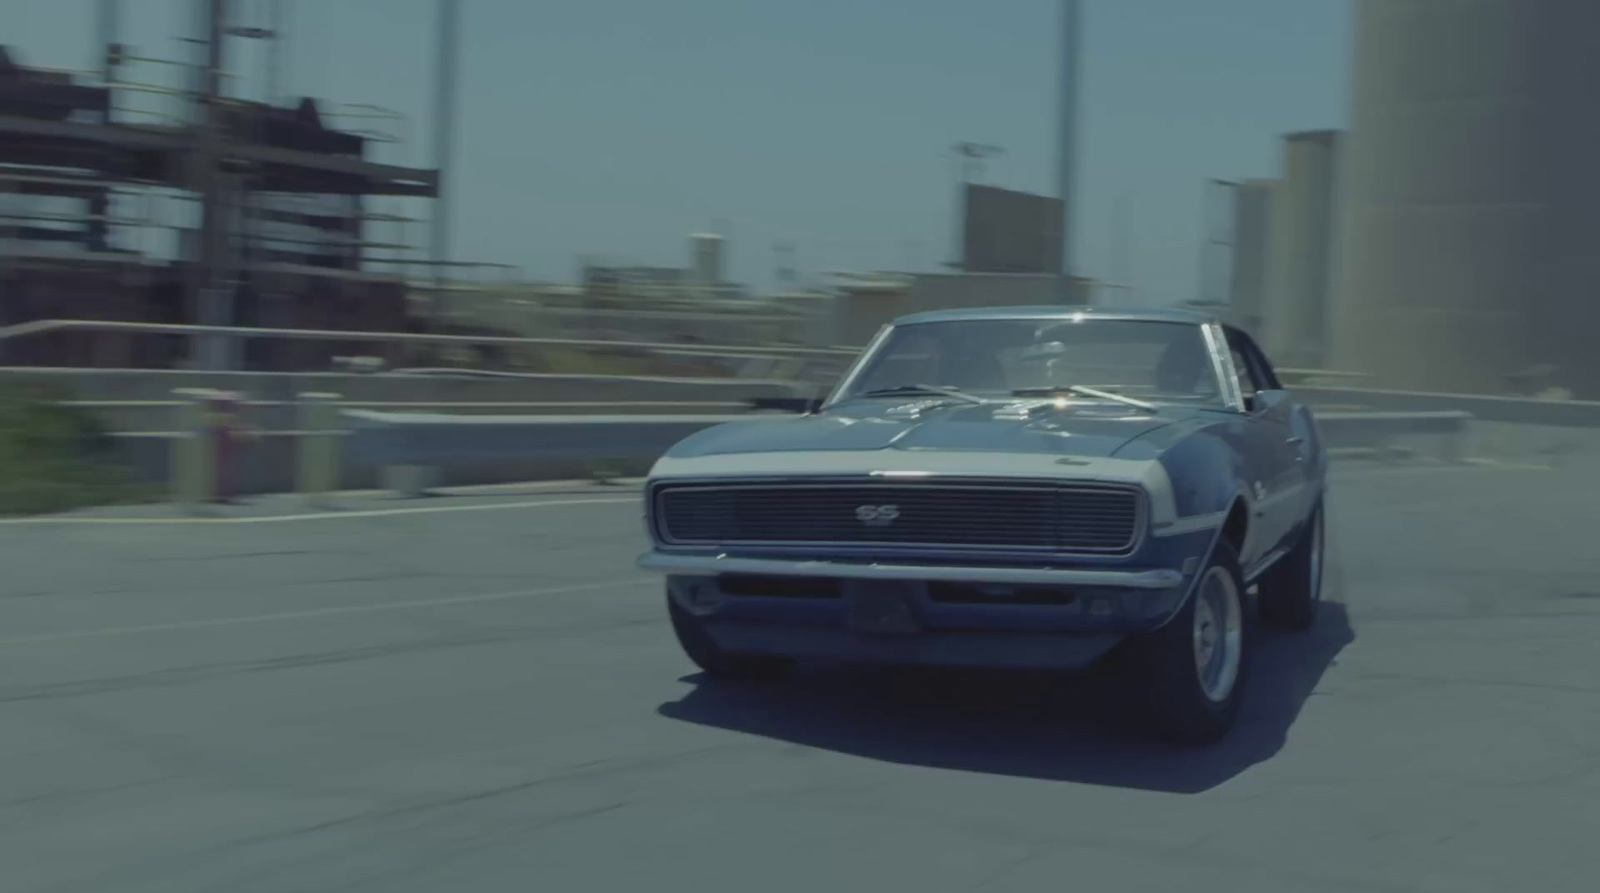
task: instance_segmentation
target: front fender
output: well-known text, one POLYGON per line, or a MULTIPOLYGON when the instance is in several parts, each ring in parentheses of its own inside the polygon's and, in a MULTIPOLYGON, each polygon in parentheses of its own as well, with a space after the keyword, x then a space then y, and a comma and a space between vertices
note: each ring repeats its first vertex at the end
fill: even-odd
MULTIPOLYGON (((1256 499, 1246 483, 1242 461, 1226 441, 1208 427, 1199 429, 1156 431, 1133 446, 1135 454, 1143 448, 1156 453, 1167 479, 1174 519, 1165 528, 1155 527, 1152 548, 1161 550, 1163 563, 1186 570, 1185 594, 1155 628, 1170 622, 1193 596, 1203 569, 1209 566, 1232 511, 1242 505, 1248 522, 1254 520, 1256 499)), ((1241 553, 1251 547, 1254 524, 1247 524, 1245 540, 1239 546, 1241 553)))

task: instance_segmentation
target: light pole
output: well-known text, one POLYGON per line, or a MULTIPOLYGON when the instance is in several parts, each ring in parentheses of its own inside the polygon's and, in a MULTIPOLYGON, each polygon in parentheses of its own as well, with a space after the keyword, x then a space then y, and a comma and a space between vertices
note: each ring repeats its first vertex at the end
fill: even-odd
POLYGON ((265 51, 263 92, 264 100, 270 104, 276 103, 281 97, 283 86, 283 61, 287 54, 286 46, 289 9, 289 0, 268 0, 268 23, 266 28, 269 41, 265 51))
POLYGON ((1063 0, 1058 103, 1059 129, 1057 194, 1060 201, 1060 218, 1062 301, 1070 300, 1070 284, 1076 266, 1071 244, 1074 235, 1072 207, 1075 196, 1075 172, 1077 155, 1082 21, 1081 0, 1063 0))
POLYGON ((121 54, 117 44, 120 30, 118 0, 100 0, 98 7, 99 49, 102 54, 102 78, 105 86, 110 87, 114 85, 116 77, 116 68, 121 54))
POLYGON ((436 285, 443 287, 449 256, 449 209, 446 189, 453 145, 457 70, 457 37, 459 18, 459 3, 455 0, 439 0, 438 7, 435 125, 435 165, 437 177, 432 219, 432 253, 436 285))
MULTIPOLYGON (((229 10, 226 0, 202 0, 201 9, 205 30, 206 58, 200 75, 194 134, 196 138, 195 171, 202 209, 195 279, 195 319, 203 326, 226 326, 234 324, 234 296, 223 276, 224 254, 230 233, 224 183, 219 170, 223 55, 229 10)), ((232 343, 226 335, 208 334, 197 339, 194 360, 200 369, 225 370, 233 368, 232 343)))

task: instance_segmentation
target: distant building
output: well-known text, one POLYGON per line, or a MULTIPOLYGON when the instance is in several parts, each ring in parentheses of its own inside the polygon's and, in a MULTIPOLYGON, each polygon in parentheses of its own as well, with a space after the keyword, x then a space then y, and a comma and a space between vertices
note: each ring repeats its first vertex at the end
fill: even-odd
POLYGON ((1283 137, 1283 169, 1280 183, 1272 189, 1266 283, 1261 316, 1262 346, 1282 364, 1306 368, 1323 368, 1327 365, 1328 335, 1332 313, 1331 297, 1337 186, 1342 135, 1340 131, 1324 130, 1291 134, 1283 137))
POLYGON ((1590 0, 1407 0, 1356 0, 1351 118, 1340 242, 1334 347, 1338 367, 1373 374, 1382 386, 1417 390, 1512 394, 1564 389, 1584 399, 1600 399, 1600 266, 1595 259, 1600 222, 1600 114, 1595 85, 1600 81, 1600 4, 1590 0))
POLYGON ((968 273, 1059 274, 1062 267, 1061 200, 1057 198, 975 184, 966 184, 964 191, 961 270, 968 273))
POLYGON ((724 272, 726 241, 720 234, 695 233, 689 237, 689 266, 673 267, 585 262, 579 278, 586 293, 601 297, 666 297, 677 295, 693 299, 736 299, 746 295, 743 287, 727 281, 724 272))
POLYGON ((1267 285, 1272 208, 1279 181, 1274 179, 1254 179, 1238 183, 1234 189, 1232 246, 1229 281, 1229 314, 1234 323, 1259 338, 1262 328, 1267 285))

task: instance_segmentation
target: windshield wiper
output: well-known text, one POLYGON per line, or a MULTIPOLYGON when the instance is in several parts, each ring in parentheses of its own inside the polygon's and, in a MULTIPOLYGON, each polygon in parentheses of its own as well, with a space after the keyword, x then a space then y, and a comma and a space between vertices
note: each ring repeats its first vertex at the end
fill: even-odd
POLYGON ((911 384, 871 390, 855 395, 859 397, 877 397, 903 395, 928 394, 944 396, 976 404, 985 403, 983 399, 963 392, 958 389, 926 384, 911 384))
POLYGON ((1013 396, 1050 396, 1065 392, 1084 396, 1113 401, 1152 412, 1158 412, 1159 408, 1155 405, 1141 400, 1089 387, 1076 385, 1017 389, 1011 392, 1013 396))

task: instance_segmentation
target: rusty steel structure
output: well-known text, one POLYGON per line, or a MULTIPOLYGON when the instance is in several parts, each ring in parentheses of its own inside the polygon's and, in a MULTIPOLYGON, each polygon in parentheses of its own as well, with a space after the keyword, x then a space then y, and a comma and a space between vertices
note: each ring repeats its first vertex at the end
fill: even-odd
MULTIPOLYGON (((331 126, 324 103, 309 97, 278 104, 227 96, 223 78, 230 40, 274 36, 266 29, 230 28, 226 0, 200 0, 205 47, 185 86, 169 89, 134 83, 126 75, 127 51, 116 42, 116 2, 100 3, 99 39, 105 44, 105 59, 90 73, 66 73, 22 66, 19 53, 0 46, 0 325, 66 318, 180 324, 400 331, 408 328, 404 277, 374 270, 374 249, 407 247, 373 241, 368 203, 373 197, 437 198, 438 171, 394 166, 369 159, 372 137, 331 126), (140 90, 172 94, 182 111, 152 120, 121 114, 127 95, 140 90), (199 205, 198 223, 164 223, 139 210, 158 200, 199 205), (145 246, 150 229, 176 230, 175 246, 164 255, 145 246)), ((212 340, 156 340, 71 332, 4 347, 0 365, 73 365, 216 368, 301 368, 318 365, 341 345, 298 345, 287 351, 212 340)))

